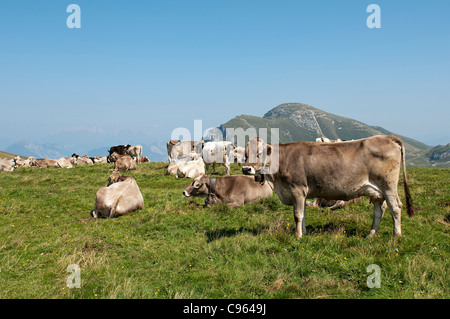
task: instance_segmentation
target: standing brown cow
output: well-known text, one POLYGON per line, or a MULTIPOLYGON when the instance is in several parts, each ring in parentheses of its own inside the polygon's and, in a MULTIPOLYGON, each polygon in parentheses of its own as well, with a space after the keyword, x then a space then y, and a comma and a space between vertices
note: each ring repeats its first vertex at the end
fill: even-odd
POLYGON ((401 212, 402 204, 398 196, 397 190, 400 168, 403 164, 403 171, 404 187, 408 214, 411 218, 414 213, 413 205, 407 181, 405 159, 405 149, 401 138, 390 136, 375 136, 359 140, 337 143, 296 142, 287 144, 267 144, 257 138, 250 139, 246 149, 246 162, 242 170, 244 174, 254 173, 256 181, 263 182, 265 178, 273 183, 274 189, 283 203, 294 207, 294 218, 296 222, 295 234, 298 238, 302 237, 302 232, 306 231, 304 215, 306 198, 317 198, 341 200, 349 200, 362 196, 368 196, 374 205, 374 220, 368 236, 374 236, 378 229, 383 213, 382 204, 386 201, 392 216, 394 226, 393 235, 401 235, 401 212))

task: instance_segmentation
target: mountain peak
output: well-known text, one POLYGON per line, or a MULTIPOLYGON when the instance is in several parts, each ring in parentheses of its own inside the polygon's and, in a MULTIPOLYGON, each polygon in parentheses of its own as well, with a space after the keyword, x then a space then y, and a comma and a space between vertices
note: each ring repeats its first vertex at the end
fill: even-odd
MULTIPOLYGON (((343 140, 347 140, 358 139, 376 135, 389 135, 394 133, 380 127, 370 126, 355 119, 344 117, 327 112, 303 103, 283 103, 270 110, 262 117, 243 115, 236 117, 221 125, 222 132, 228 128, 247 128, 251 127, 258 128, 279 128, 279 139, 280 143, 288 143, 296 141, 315 141, 317 137, 323 136, 333 139, 339 138, 343 140)), ((405 143, 406 150, 411 158, 419 155, 419 153, 429 150, 430 147, 416 140, 398 135, 405 143)))
POLYGON ((318 120, 318 116, 324 116, 326 113, 318 109, 306 104, 300 103, 286 103, 279 105, 268 112, 262 118, 270 119, 274 119, 285 118, 291 120, 297 126, 301 128, 305 129, 309 131, 315 136, 324 136, 324 132, 322 131, 321 126, 318 120))
POLYGON ((317 112, 324 113, 324 112, 318 109, 306 104, 300 103, 283 103, 272 109, 266 113, 263 117, 264 118, 290 118, 292 114, 298 113, 309 112, 313 112, 311 113, 317 112))

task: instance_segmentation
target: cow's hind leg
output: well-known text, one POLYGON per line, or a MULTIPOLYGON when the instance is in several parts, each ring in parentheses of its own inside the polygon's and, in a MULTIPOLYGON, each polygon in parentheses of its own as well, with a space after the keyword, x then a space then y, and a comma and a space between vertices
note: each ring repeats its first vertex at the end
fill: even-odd
POLYGON ((374 202, 373 200, 374 210, 373 223, 370 231, 368 236, 366 237, 374 237, 378 231, 379 225, 383 216, 386 205, 384 205, 384 200, 375 200, 374 202))
POLYGON ((401 209, 403 205, 402 204, 397 194, 396 193, 394 194, 387 194, 386 197, 386 201, 392 216, 394 229, 393 227, 393 235, 396 236, 401 236, 401 209))

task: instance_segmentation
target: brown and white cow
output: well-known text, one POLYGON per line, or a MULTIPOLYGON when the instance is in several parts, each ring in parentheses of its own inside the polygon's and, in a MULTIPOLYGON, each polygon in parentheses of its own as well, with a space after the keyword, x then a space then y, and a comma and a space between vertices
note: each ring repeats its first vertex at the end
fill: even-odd
POLYGON ((128 177, 122 181, 114 181, 108 186, 100 188, 96 194, 95 201, 95 208, 91 211, 91 216, 95 218, 110 218, 122 216, 143 208, 144 204, 143 197, 137 184, 133 177, 128 177))
POLYGON ((209 205, 218 202, 222 202, 231 207, 235 207, 244 205, 248 203, 256 202, 263 198, 269 197, 273 195, 272 189, 268 183, 261 184, 255 182, 253 177, 241 175, 230 175, 232 176, 215 177, 201 176, 195 179, 191 184, 187 186, 183 192, 183 195, 187 197, 193 196, 206 197, 205 204, 209 205))
POLYGON ((374 205, 374 220, 368 237, 375 236, 384 212, 382 208, 383 202, 386 201, 392 215, 394 227, 393 235, 401 235, 401 211, 402 205, 397 192, 400 169, 403 165, 403 171, 404 187, 408 214, 411 218, 415 214, 406 176, 405 153, 404 144, 400 138, 392 136, 375 136, 363 139, 338 143, 295 142, 287 144, 267 144, 258 138, 250 139, 246 149, 246 162, 242 170, 244 174, 255 173, 255 181, 263 182, 267 179, 273 183, 274 189, 283 203, 294 207, 294 218, 296 222, 295 234, 299 239, 306 230, 304 217, 305 213, 305 198, 317 198, 341 200, 349 200, 362 196, 368 196, 374 205))

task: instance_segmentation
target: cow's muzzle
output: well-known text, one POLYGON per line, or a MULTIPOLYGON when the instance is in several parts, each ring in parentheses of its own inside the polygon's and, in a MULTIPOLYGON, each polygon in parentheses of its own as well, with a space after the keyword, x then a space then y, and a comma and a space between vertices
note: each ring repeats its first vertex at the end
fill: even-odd
POLYGON ((244 166, 243 168, 242 166, 242 171, 244 175, 254 175, 255 173, 255 171, 253 167, 251 166, 244 166))
POLYGON ((264 174, 258 173, 259 174, 255 174, 255 178, 254 176, 255 182, 259 182, 261 185, 264 184, 265 180, 265 178, 264 174))

